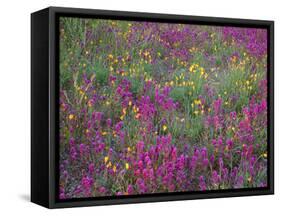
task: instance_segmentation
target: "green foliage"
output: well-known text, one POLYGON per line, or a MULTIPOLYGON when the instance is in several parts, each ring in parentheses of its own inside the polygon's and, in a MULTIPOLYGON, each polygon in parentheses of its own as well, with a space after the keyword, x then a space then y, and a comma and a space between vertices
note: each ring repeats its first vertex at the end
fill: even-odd
POLYGON ((102 64, 97 64, 93 66, 94 68, 94 70, 96 74, 96 80, 98 84, 102 86, 106 84, 107 84, 109 76, 109 70, 101 65, 102 64))
POLYGON ((187 96, 186 95, 186 88, 184 87, 174 87, 170 93, 170 96, 173 100, 182 104, 184 104, 185 101, 187 96))
POLYGON ((223 101, 229 103, 229 106, 224 107, 227 109, 230 107, 238 112, 240 112, 244 105, 245 106, 249 101, 250 91, 247 87, 247 84, 245 87, 245 83, 249 76, 248 73, 243 70, 235 69, 234 70, 221 72, 218 77, 218 81, 217 85, 218 91, 219 96, 222 97, 223 101))
POLYGON ((201 116, 197 116, 195 117, 190 119, 186 124, 185 130, 185 134, 190 138, 193 143, 197 142, 203 137, 201 137, 203 133, 204 129, 204 125, 202 123, 202 118, 201 116))

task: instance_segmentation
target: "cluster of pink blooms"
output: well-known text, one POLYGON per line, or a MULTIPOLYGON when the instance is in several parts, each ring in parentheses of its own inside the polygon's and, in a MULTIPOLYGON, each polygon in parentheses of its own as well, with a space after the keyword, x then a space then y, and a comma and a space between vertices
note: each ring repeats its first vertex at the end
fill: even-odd
MULTIPOLYGON (((129 146, 125 144, 127 137, 124 122, 106 118, 102 112, 92 112, 91 117, 86 113, 80 113, 80 119, 85 119, 86 137, 85 144, 81 143, 81 137, 75 138, 77 130, 73 129, 70 134, 69 144, 66 148, 70 156, 61 162, 61 179, 65 181, 77 181, 74 176, 80 176, 80 182, 77 187, 71 188, 66 192, 65 187, 61 187, 61 198, 76 197, 103 196, 111 195, 138 194, 144 193, 204 190, 233 187, 238 188, 242 187, 246 182, 250 183, 263 168, 266 164, 258 162, 254 152, 258 146, 255 142, 256 133, 255 128, 266 126, 267 105, 264 98, 258 103, 253 96, 248 106, 243 108, 243 117, 238 120, 236 111, 226 113, 222 106, 223 102, 221 98, 214 100, 211 105, 213 112, 205 117, 208 129, 213 128, 215 132, 226 127, 233 127, 237 128, 232 138, 225 138, 221 135, 212 139, 208 147, 191 146, 187 143, 176 143, 171 134, 155 135, 151 137, 153 122, 157 116, 158 109, 172 112, 177 106, 169 96, 169 88, 159 89, 155 87, 155 97, 153 102, 148 96, 143 96, 133 103, 138 105, 141 117, 138 121, 147 127, 148 133, 141 133, 140 139, 129 146), (120 178, 128 179, 124 187, 113 193, 108 185, 114 184, 120 178), (102 133, 102 128, 106 129, 108 133, 114 134, 114 139, 108 140, 102 133), (239 166, 230 167, 229 160, 236 164, 234 160, 242 160, 239 166), (241 172, 242 168, 248 173, 247 177, 241 172), (101 176, 105 181, 98 180, 101 176), (238 143, 243 148, 237 148, 238 143), (113 143, 108 146, 108 142, 113 143)), ((129 81, 123 81, 117 88, 117 97, 131 100, 131 94, 127 88, 129 81)), ((73 121, 68 125, 71 129, 77 122, 73 121)), ((261 182, 259 186, 263 186, 267 182, 261 182)))

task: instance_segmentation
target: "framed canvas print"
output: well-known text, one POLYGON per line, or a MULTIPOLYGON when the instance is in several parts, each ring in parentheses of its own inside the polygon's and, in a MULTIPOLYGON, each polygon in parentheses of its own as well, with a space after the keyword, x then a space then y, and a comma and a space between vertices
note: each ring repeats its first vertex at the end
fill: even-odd
POLYGON ((274 194, 273 139, 274 115, 273 111, 274 21, 234 19, 112 11, 51 7, 31 14, 31 71, 32 95, 31 114, 32 118, 31 167, 31 201, 50 208, 194 199, 274 194))

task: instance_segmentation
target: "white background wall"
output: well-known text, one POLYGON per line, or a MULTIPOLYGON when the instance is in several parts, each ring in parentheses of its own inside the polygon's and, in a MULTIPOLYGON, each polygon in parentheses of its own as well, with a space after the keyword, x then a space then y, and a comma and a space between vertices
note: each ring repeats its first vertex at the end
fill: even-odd
POLYGON ((217 215, 236 215, 277 215, 276 211, 280 210, 280 150, 279 143, 281 139, 281 111, 281 103, 278 96, 281 91, 280 55, 281 49, 279 42, 281 37, 280 23, 281 19, 280 7, 277 0, 248 1, 244 0, 221 1, 217 0, 142 0, 135 1, 131 0, 74 0, 70 1, 62 0, 2 0, 0 9, 0 109, 0 215, 69 215, 126 215, 217 215), (141 204, 99 207, 90 207, 53 210, 48 210, 29 202, 30 182, 30 13, 49 6, 59 6, 117 10, 166 13, 209 16, 275 20, 275 123, 275 168, 276 196, 264 196, 202 200, 141 204))

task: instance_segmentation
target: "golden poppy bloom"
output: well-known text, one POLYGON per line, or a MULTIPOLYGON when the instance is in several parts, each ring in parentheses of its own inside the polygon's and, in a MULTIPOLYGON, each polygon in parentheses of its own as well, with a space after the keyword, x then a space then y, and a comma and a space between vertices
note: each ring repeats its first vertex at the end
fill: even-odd
POLYGON ((107 156, 105 157, 104 158, 104 162, 107 163, 109 159, 109 157, 107 156))
POLYGON ((68 116, 69 120, 75 119, 73 118, 76 117, 72 114, 71 114, 68 116))

